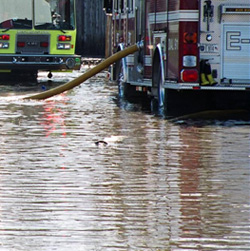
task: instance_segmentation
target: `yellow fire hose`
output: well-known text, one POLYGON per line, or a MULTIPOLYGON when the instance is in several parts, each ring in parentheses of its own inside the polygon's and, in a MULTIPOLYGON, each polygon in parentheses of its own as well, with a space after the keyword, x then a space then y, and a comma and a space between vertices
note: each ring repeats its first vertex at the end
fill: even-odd
POLYGON ((96 66, 80 76, 73 80, 69 82, 55 88, 45 91, 41 93, 26 97, 23 99, 33 99, 40 100, 49 98, 58 94, 63 93, 63 92, 71 89, 79 85, 83 82, 100 72, 105 69, 112 64, 122 58, 128 56, 126 55, 132 54, 139 50, 140 47, 142 47, 142 42, 140 42, 116 53, 111 56, 96 66))

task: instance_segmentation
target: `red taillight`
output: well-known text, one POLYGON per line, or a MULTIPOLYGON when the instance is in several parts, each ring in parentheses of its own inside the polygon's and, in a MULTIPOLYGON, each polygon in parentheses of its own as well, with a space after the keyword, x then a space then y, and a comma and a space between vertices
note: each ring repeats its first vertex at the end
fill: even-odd
POLYGON ((61 35, 59 36, 58 37, 58 41, 63 41, 61 42, 66 41, 71 41, 71 36, 61 35))
POLYGON ((198 50, 197 44, 183 44, 183 54, 186 55, 195 55, 197 54, 197 50, 198 50))
POLYGON ((197 82, 199 77, 198 72, 196 69, 185 69, 183 70, 182 70, 181 74, 181 78, 183 82, 197 82))
POLYGON ((49 45, 49 43, 47 42, 40 42, 40 47, 48 47, 49 45))
POLYGON ((0 40, 9 40, 10 39, 10 35, 6 34, 2 34, 1 36, 0 34, 0 40))
POLYGON ((17 42, 17 47, 25 47, 25 42, 17 42))

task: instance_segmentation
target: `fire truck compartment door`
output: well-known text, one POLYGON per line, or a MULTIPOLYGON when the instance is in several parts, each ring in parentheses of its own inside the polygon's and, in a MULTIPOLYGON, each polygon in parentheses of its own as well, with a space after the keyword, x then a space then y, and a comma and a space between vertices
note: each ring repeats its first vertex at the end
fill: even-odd
POLYGON ((243 80, 250 80, 250 24, 223 24, 223 39, 222 44, 223 42, 222 57, 222 78, 232 79, 232 80, 236 79, 243 80))

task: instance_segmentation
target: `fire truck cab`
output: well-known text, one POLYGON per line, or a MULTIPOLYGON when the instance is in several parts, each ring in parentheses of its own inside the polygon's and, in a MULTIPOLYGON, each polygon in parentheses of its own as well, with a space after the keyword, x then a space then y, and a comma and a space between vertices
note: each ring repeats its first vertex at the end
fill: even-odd
POLYGON ((104 6, 107 16, 107 24, 110 31, 107 38, 110 55, 139 41, 143 41, 144 45, 141 50, 134 54, 122 59, 113 66, 111 75, 118 84, 120 95, 127 97, 142 95, 148 95, 157 101, 158 106, 162 108, 169 115, 182 114, 210 109, 237 109, 242 108, 250 109, 250 9, 249 0, 144 0, 104 0, 104 6))
POLYGON ((79 70, 81 65, 81 57, 75 54, 76 34, 76 15, 75 0, 0 0, 1 5, 0 14, 0 73, 2 78, 2 73, 12 74, 18 78, 20 75, 31 76, 32 78, 37 77, 37 71, 49 71, 48 77, 51 77, 51 71, 79 70))

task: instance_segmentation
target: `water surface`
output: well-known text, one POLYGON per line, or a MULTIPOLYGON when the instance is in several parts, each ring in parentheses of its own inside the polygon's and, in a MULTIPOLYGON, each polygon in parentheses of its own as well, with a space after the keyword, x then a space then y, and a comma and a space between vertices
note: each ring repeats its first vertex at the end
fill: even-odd
POLYGON ((102 251, 146 250, 150 251, 211 250, 250 250, 250 172, 249 168, 250 152, 250 129, 248 121, 202 121, 202 123, 180 123, 164 119, 145 111, 139 104, 135 105, 117 99, 117 88, 105 79, 105 72, 68 92, 44 101, 22 100, 24 95, 50 88, 54 84, 65 83, 79 73, 54 75, 52 83, 43 75, 39 75, 38 84, 29 89, 24 83, 1 83, 0 99, 0 250, 13 251, 70 251, 102 251), (108 145, 94 143, 104 140, 108 145))

